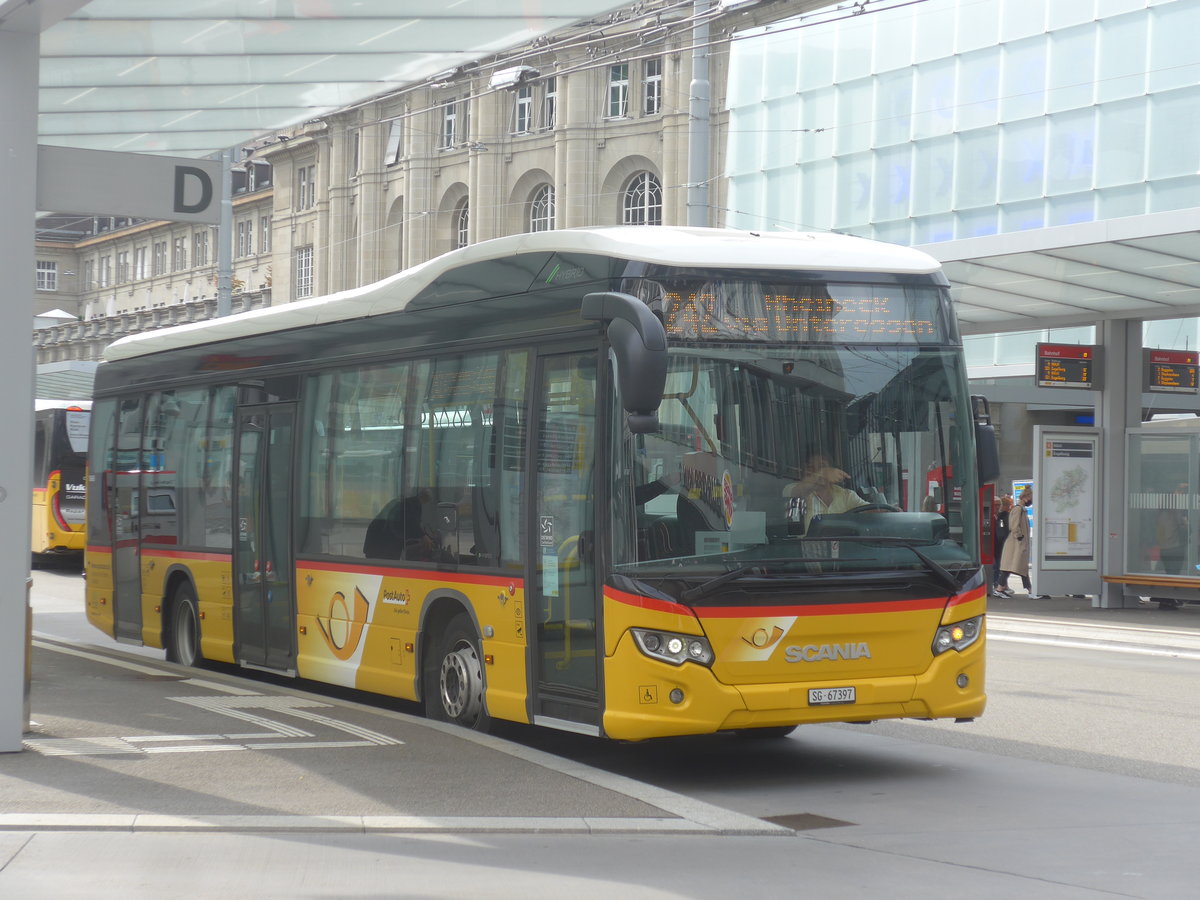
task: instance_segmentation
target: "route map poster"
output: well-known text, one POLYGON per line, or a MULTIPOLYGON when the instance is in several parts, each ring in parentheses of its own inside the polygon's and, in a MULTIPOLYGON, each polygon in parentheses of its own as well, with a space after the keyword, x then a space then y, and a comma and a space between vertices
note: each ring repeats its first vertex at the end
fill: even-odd
POLYGON ((1095 517, 1096 439, 1089 437, 1070 438, 1058 436, 1043 438, 1042 487, 1041 495, 1034 498, 1041 506, 1041 533, 1040 547, 1043 561, 1062 561, 1091 562, 1095 560, 1095 517))

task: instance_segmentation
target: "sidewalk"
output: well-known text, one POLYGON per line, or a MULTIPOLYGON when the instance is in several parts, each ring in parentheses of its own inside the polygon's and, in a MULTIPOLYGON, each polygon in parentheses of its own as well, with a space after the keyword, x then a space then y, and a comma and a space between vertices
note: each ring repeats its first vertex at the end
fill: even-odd
POLYGON ((424 833, 792 834, 788 829, 506 741, 399 712, 209 671, 199 671, 95 648, 80 648, 39 637, 34 641, 30 731, 22 753, 0 754, 0 831, 70 831, 424 833))
POLYGON ((1019 593, 1010 598, 988 596, 988 614, 1042 617, 1056 617, 1084 623, 1144 625, 1159 628, 1177 628, 1200 631, 1200 604, 1190 604, 1178 609, 1162 609, 1155 603, 1144 603, 1131 607, 1106 609, 1093 607, 1091 597, 1072 597, 1056 596, 1040 599, 1019 593))
POLYGON ((1069 597, 1032 598, 1026 595, 1017 595, 1011 598, 989 597, 987 618, 988 640, 1085 648, 1168 657, 1200 659, 1200 605, 1191 604, 1179 609, 1162 609, 1155 602, 1117 609, 1093 608, 1091 598, 1069 597))

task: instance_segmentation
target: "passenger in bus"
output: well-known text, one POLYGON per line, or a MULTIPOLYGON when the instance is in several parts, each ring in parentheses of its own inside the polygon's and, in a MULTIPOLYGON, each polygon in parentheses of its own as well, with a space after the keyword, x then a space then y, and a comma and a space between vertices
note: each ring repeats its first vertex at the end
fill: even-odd
POLYGON ((849 472, 834 466, 828 457, 822 454, 816 454, 807 461, 802 478, 785 486, 781 494, 789 499, 787 516, 789 521, 802 522, 806 533, 813 518, 819 515, 847 512, 869 503, 854 491, 841 485, 850 478, 849 472))
POLYGON ((385 505, 368 527, 364 542, 363 553, 367 558, 384 559, 406 559, 427 560, 432 558, 437 542, 435 534, 425 527, 423 519, 424 509, 432 500, 432 492, 427 488, 422 488, 410 497, 396 498, 385 505))

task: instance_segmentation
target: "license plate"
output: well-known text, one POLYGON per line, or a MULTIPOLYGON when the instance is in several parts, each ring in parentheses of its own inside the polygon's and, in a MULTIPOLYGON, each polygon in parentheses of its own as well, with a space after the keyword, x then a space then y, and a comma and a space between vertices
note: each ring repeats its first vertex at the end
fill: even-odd
POLYGON ((856 687, 833 687, 831 688, 819 688, 809 689, 808 700, 810 706, 852 704, 856 703, 856 687))

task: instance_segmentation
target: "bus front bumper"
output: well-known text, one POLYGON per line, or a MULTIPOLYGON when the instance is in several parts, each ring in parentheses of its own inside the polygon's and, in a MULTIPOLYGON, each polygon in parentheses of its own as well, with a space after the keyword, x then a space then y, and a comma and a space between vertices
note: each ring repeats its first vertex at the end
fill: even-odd
POLYGON ((863 722, 889 718, 941 718, 972 719, 982 714, 986 703, 984 688, 985 661, 983 641, 960 652, 950 651, 933 658, 926 670, 917 675, 871 677, 869 673, 850 679, 821 680, 819 673, 808 672, 809 678, 802 682, 729 685, 719 682, 710 668, 689 662, 676 667, 644 657, 630 639, 621 639, 613 656, 606 659, 604 731, 610 738, 627 740, 823 722, 863 722), (853 686, 856 694, 854 704, 810 705, 810 689, 853 686))

